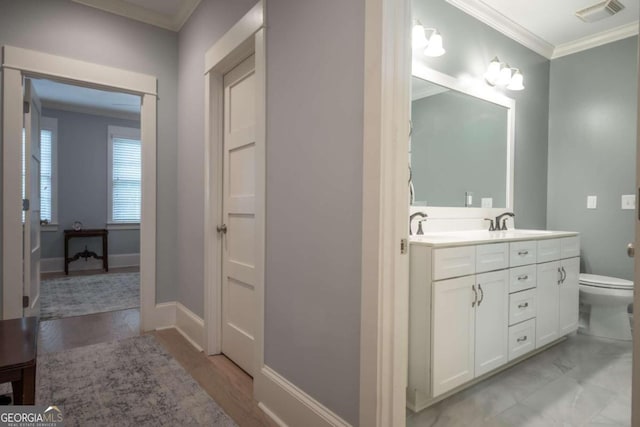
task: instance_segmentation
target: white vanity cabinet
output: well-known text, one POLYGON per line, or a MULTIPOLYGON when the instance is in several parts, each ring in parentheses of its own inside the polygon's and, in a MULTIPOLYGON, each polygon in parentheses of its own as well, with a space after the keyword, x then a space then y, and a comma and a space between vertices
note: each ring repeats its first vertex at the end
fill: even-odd
POLYGON ((525 238, 495 242, 474 241, 471 245, 456 241, 448 246, 440 239, 433 243, 412 243, 410 252, 409 365, 407 399, 409 408, 418 411, 508 364, 516 363, 529 353, 577 329, 578 311, 579 239, 575 233, 559 233, 559 237, 525 238))
POLYGON ((509 276, 506 270, 498 271, 433 282, 433 395, 436 396, 457 387, 506 363, 508 359, 508 296, 509 276))
POLYGON ((558 257, 565 255, 571 258, 538 264, 537 269, 538 282, 537 291, 537 298, 544 304, 539 304, 536 325, 537 332, 536 347, 540 347, 552 342, 561 337, 577 330, 579 313, 579 257, 574 255, 579 252, 579 244, 578 237, 568 239, 561 239, 575 248, 571 251, 558 252, 558 257))

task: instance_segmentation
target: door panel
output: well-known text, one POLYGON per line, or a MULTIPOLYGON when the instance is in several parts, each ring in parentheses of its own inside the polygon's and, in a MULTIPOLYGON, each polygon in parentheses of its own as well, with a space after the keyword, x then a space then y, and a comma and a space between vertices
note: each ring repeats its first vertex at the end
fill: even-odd
POLYGON ((536 348, 543 346, 555 340, 559 337, 559 286, 560 274, 559 272, 560 262, 550 262, 537 265, 537 293, 536 297, 537 305, 536 330, 536 348))
POLYGON ((224 76, 224 128, 223 203, 223 220, 228 230, 223 241, 223 276, 222 299, 223 322, 222 339, 222 352, 248 373, 253 376, 255 318, 255 140, 255 111, 254 56, 244 61, 224 76))
POLYGON ((474 275, 460 278, 440 281, 433 284, 433 382, 432 386, 434 397, 446 392, 474 378, 475 295, 473 291, 475 288, 474 275))
POLYGON ((25 79, 24 101, 30 105, 24 116, 25 141, 24 150, 24 164, 25 178, 24 182, 25 198, 29 200, 29 209, 25 211, 23 231, 23 295, 29 299, 29 305, 24 307, 23 316, 39 315, 40 309, 39 301, 40 287, 40 159, 41 104, 36 92, 29 79, 25 79))
POLYGON ((503 270, 495 272, 477 275, 476 279, 479 295, 476 306, 475 349, 475 377, 480 376, 508 362, 509 284, 509 270, 503 270))
POLYGON ((579 268, 580 260, 578 257, 562 260, 561 265, 565 276, 559 288, 559 325, 560 335, 565 335, 577 330, 579 314, 579 268))

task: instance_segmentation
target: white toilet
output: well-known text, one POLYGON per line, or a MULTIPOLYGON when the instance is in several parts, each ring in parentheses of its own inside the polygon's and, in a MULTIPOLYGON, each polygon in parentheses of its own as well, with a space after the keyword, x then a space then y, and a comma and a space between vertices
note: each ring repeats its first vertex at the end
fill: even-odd
POLYGON ((628 309, 633 301, 633 281, 610 277, 582 273, 579 278, 580 312, 581 310, 580 333, 611 339, 628 340, 632 339, 630 318, 628 309))

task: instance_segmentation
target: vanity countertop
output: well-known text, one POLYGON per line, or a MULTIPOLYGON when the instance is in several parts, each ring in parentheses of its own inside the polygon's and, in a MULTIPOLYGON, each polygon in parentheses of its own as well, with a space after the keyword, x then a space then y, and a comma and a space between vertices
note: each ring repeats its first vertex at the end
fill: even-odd
POLYGON ((476 230, 459 231, 437 232, 430 232, 423 235, 414 235, 410 236, 410 243, 434 247, 450 247, 492 243, 531 240, 550 239, 577 236, 577 232, 539 230, 527 230, 513 229, 515 230, 498 231, 476 230))

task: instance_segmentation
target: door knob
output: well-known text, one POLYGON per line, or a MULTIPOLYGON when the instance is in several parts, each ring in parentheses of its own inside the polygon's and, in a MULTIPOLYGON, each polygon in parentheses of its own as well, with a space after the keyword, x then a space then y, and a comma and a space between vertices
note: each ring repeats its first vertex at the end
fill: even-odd
POLYGON ((216 228, 217 232, 222 234, 226 234, 227 230, 227 228, 226 224, 222 224, 221 226, 217 226, 216 228))
POLYGON ((627 251, 628 257, 629 257, 633 258, 635 254, 635 250, 634 243, 629 243, 627 247, 627 251))

